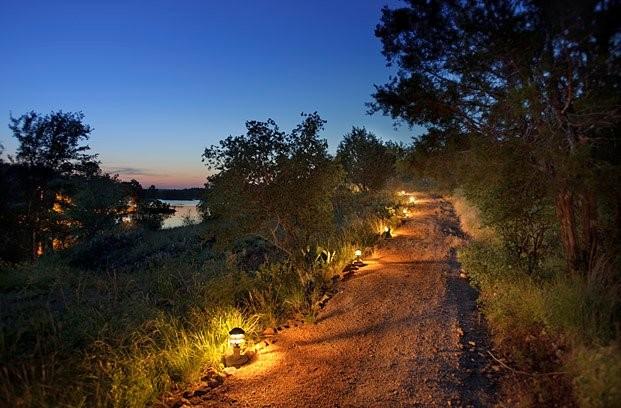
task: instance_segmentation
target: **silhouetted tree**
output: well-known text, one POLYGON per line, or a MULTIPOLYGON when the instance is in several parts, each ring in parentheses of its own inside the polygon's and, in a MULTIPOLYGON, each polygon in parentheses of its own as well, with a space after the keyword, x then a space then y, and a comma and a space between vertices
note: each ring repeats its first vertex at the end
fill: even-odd
POLYGON ((342 170, 327 153, 327 142, 319 137, 319 133, 323 128, 324 122, 317 113, 302 116, 304 121, 289 133, 281 131, 274 121, 270 119, 266 122, 250 121, 246 123, 247 133, 239 136, 229 136, 217 145, 205 149, 203 160, 209 168, 218 172, 208 178, 206 196, 202 203, 203 212, 209 210, 212 215, 227 220, 235 237, 245 234, 257 234, 289 253, 318 239, 321 233, 333 227, 332 197, 335 189, 342 179, 342 170))
POLYGON ((369 132, 364 128, 353 127, 351 132, 345 135, 343 139, 338 146, 336 158, 342 165, 348 181, 363 190, 378 190, 382 188, 390 177, 393 176, 396 156, 391 152, 387 146, 372 133, 369 132))
POLYGON ((83 113, 64 113, 59 111, 43 116, 32 111, 17 118, 11 116, 9 128, 19 143, 15 157, 11 157, 12 164, 16 167, 11 173, 19 190, 12 194, 13 207, 19 214, 20 229, 30 231, 30 251, 34 260, 38 251, 51 245, 51 233, 54 228, 52 211, 62 179, 72 176, 92 177, 100 174, 99 163, 96 159, 96 155, 88 154, 89 147, 81 143, 88 139, 92 129, 83 123, 83 113))
POLYGON ((586 273, 592 270, 598 258, 603 237, 612 235, 621 228, 610 214, 619 213, 619 126, 621 115, 620 47, 621 3, 617 1, 540 2, 536 1, 412 1, 405 7, 392 10, 385 7, 375 34, 381 39, 386 60, 399 68, 397 75, 387 84, 377 87, 371 111, 381 111, 397 119, 432 128, 427 137, 442 135, 440 146, 444 148, 455 139, 468 139, 467 143, 451 143, 467 145, 466 171, 484 181, 494 181, 492 172, 478 167, 497 147, 521 153, 499 159, 519 161, 514 167, 531 175, 517 184, 510 178, 492 188, 491 195, 499 188, 511 188, 514 195, 529 196, 524 191, 539 191, 539 184, 531 190, 528 180, 544 181, 545 194, 553 203, 569 268, 586 273))

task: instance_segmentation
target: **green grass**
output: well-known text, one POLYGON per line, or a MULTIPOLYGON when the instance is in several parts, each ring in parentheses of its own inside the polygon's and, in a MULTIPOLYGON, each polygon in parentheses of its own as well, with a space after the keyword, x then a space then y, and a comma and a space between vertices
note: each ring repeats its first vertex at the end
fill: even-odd
POLYGON ((575 398, 582 407, 612 407, 621 405, 621 354, 618 347, 619 297, 618 286, 567 274, 558 262, 549 260, 548 269, 542 276, 530 276, 510 264, 504 256, 502 247, 492 241, 475 241, 459 252, 459 260, 481 292, 479 300, 492 329, 496 343, 513 357, 514 362, 529 370, 535 367, 544 370, 560 370, 570 373, 575 398), (558 346, 563 350, 559 367, 554 367, 554 354, 558 346), (539 343, 524 339, 540 336, 539 343), (542 365, 541 361, 548 361, 547 365, 542 365))
POLYGON ((294 316, 312 321, 316 312, 316 302, 333 287, 332 278, 352 259, 354 248, 372 246, 378 238, 378 225, 387 221, 382 211, 389 199, 385 197, 380 200, 370 199, 356 208, 356 215, 343 211, 338 232, 324 239, 320 248, 310 248, 307 255, 284 260, 263 266, 257 270, 240 269, 231 261, 232 253, 212 250, 205 240, 218 227, 212 224, 191 226, 158 232, 130 231, 101 236, 90 242, 82 243, 67 252, 44 257, 33 265, 0 265, 0 406, 54 407, 106 406, 121 407, 140 407, 152 404, 173 389, 197 381, 207 367, 222 369, 221 360, 230 328, 241 325, 246 331, 251 342, 264 326, 273 325, 294 316))

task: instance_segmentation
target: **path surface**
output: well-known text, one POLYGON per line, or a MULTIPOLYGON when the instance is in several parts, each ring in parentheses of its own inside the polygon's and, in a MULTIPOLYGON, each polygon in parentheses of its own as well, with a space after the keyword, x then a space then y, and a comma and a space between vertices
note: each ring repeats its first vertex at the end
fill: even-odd
POLYGON ((204 406, 260 407, 349 407, 490 406, 495 405, 493 377, 487 369, 487 336, 475 306, 476 293, 460 275, 454 249, 463 241, 458 221, 450 204, 442 199, 418 195, 419 199, 409 220, 396 232, 396 236, 384 244, 351 279, 340 283, 338 292, 320 313, 316 323, 287 329, 276 335, 276 342, 265 349, 256 362, 240 369, 225 381, 211 401, 205 401, 204 406))

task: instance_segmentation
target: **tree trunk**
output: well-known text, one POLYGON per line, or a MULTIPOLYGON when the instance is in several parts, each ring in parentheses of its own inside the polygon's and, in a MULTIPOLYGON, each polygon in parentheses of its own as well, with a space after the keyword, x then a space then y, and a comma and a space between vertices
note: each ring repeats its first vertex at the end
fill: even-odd
POLYGON ((557 194, 556 205, 557 216, 560 223, 560 232, 566 259, 569 270, 575 271, 579 269, 579 254, 576 230, 576 223, 574 209, 574 193, 566 189, 563 189, 557 194))
POLYGON ((589 191, 582 195, 582 217, 581 224, 582 240, 581 245, 583 266, 585 270, 589 275, 595 264, 598 249, 597 224, 597 203, 595 194, 593 191, 589 191))

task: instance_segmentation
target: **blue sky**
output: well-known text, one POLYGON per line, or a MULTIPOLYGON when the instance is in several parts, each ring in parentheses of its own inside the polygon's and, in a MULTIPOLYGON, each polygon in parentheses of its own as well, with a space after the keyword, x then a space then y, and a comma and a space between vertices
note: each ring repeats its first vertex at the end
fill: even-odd
POLYGON ((380 52, 380 42, 372 35, 383 5, 400 5, 396 0, 242 1, 189 1, 183 0, 115 1, 36 1, 0 0, 0 56, 0 142, 10 151, 16 147, 7 128, 10 111, 15 116, 30 110, 46 113, 52 110, 83 111, 94 130, 89 145, 99 154, 105 168, 126 179, 135 178, 147 186, 174 187, 203 185, 207 172, 199 159, 203 149, 229 135, 243 133, 245 120, 274 118, 283 129, 290 129, 299 121, 301 112, 317 111, 328 121, 324 134, 333 152, 341 137, 352 125, 365 126, 382 138, 407 142, 421 130, 404 127, 394 130, 392 120, 380 115, 367 116, 364 104, 370 100, 374 84, 385 83, 390 73, 380 52))

